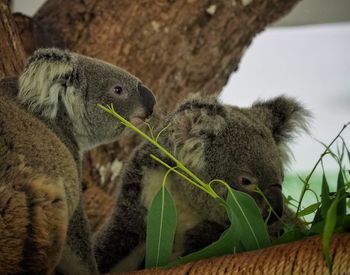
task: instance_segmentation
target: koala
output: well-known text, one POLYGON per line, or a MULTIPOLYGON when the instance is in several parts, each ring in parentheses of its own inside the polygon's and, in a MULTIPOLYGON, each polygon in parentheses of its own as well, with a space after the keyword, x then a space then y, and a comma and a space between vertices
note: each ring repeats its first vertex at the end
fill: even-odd
POLYGON ((97 104, 113 104, 117 112, 130 120, 141 121, 151 114, 156 100, 152 93, 139 79, 122 69, 102 61, 67 51, 53 48, 37 50, 29 59, 22 74, 17 78, 5 78, 0 83, 0 247, 0 274, 80 274, 97 274, 97 269, 92 250, 89 225, 82 206, 81 183, 81 161, 85 151, 99 145, 113 141, 120 135, 125 127, 98 107, 97 104))
MULTIPOLYGON (((220 104, 214 98, 191 98, 179 106, 174 113, 170 115, 160 127, 161 129, 169 125, 157 140, 189 169, 206 182, 216 179, 223 179, 234 189, 251 194, 260 208, 265 219, 268 215, 268 207, 263 198, 254 191, 257 186, 262 190, 277 214, 281 216, 283 212, 283 199, 281 189, 283 178, 284 165, 288 159, 287 142, 300 130, 306 130, 308 111, 294 99, 282 96, 266 101, 258 101, 249 108, 242 108, 220 104)), ((152 200, 161 187, 163 177, 168 170, 150 158, 151 153, 162 159, 170 165, 176 166, 151 144, 144 142, 135 152, 127 164, 119 182, 120 190, 112 215, 94 237, 94 251, 100 272, 117 271, 129 271, 142 267, 145 254, 146 220, 152 200)), ((177 209, 177 225, 173 253, 173 258, 188 254, 203 248, 219 238, 229 224, 225 209, 203 191, 185 181, 174 173, 170 173, 167 179, 166 187, 172 195, 177 209)), ((226 187, 214 185, 214 190, 224 199, 227 194, 226 187)), ((272 223, 277 217, 271 216, 268 223, 272 223)))

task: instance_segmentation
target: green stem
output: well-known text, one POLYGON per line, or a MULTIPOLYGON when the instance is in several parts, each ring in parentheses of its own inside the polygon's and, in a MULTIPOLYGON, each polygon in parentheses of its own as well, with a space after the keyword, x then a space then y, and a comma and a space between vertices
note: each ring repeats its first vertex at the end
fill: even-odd
MULTIPOLYGON (((158 142, 147 135, 142 131, 136 127, 130 122, 121 116, 117 113, 115 111, 112 105, 106 107, 100 104, 98 104, 99 107, 113 116, 120 120, 122 124, 138 133, 140 135, 145 139, 155 146, 165 155, 173 161, 175 162, 179 169, 183 171, 193 179, 200 185, 204 187, 204 188, 208 188, 208 185, 199 178, 187 168, 179 161, 169 152, 161 146, 158 142)), ((212 189, 212 194, 211 194, 215 199, 219 197, 218 196, 212 189)))
POLYGON ((332 141, 326 148, 314 166, 310 173, 306 178, 304 184, 304 186, 300 195, 299 201, 296 213, 296 216, 299 211, 300 211, 301 204, 308 188, 308 184, 311 177, 319 164, 324 156, 325 156, 330 148, 334 143, 340 136, 343 131, 350 125, 350 122, 349 122, 345 124, 337 135, 332 141))
POLYGON ((165 174, 163 178, 162 187, 163 188, 165 188, 166 182, 168 176, 171 172, 175 172, 177 167, 170 167, 166 173, 165 174))
MULTIPOLYGON (((207 193, 214 198, 216 198, 217 195, 215 193, 215 195, 210 192, 206 189, 197 183, 175 169, 173 170, 172 171, 189 182, 202 190, 207 193)), ((162 165, 167 168, 170 169, 175 168, 173 167, 172 167, 154 155, 152 154, 151 153, 150 157, 161 164, 162 165)))
MULTIPOLYGON (((288 228, 288 230, 291 230, 292 228, 291 226, 284 222, 282 218, 276 213, 269 201, 264 194, 261 189, 257 186, 256 187, 255 193, 256 192, 261 196, 262 196, 265 202, 268 206, 270 210, 275 216, 283 225, 284 226, 288 228)), ((268 218, 267 219, 268 221, 268 218)))

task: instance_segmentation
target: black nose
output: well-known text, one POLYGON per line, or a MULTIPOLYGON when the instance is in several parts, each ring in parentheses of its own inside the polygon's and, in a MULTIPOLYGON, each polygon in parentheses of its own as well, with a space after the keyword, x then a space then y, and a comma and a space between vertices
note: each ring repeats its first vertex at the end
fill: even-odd
POLYGON ((145 114, 147 117, 151 115, 153 111, 154 106, 156 102, 155 98, 151 90, 149 89, 145 86, 140 83, 138 85, 138 90, 141 96, 141 102, 145 109, 145 114))
POLYGON ((264 193, 267 199, 271 205, 275 213, 271 213, 270 218, 269 216, 268 224, 271 224, 275 222, 278 218, 282 216, 283 212, 284 205, 283 202, 283 197, 280 185, 272 185, 265 190, 264 193), (276 216, 277 213, 277 218, 276 216))

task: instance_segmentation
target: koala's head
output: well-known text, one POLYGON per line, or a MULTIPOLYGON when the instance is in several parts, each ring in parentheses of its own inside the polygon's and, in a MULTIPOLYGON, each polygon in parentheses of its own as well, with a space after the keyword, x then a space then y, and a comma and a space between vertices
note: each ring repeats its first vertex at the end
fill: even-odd
MULTIPOLYGON (((283 178, 283 167, 288 158, 287 144, 293 136, 300 130, 306 130, 306 119, 310 114, 294 99, 282 96, 270 100, 257 102, 251 108, 241 108, 219 104, 215 99, 191 99, 179 106, 174 115, 170 117, 169 137, 167 145, 180 160, 201 177, 208 181, 215 179, 222 179, 235 189, 251 194, 261 208, 263 214, 266 218, 268 208, 261 196, 254 192, 257 186, 261 189, 278 215, 282 215, 283 205, 283 199, 281 189, 283 178)), ((197 209, 207 209, 214 206, 209 201, 202 191, 198 191, 191 184, 185 184, 185 196, 190 196, 190 200, 197 209)), ((216 190, 224 197, 226 193, 224 186, 217 186, 216 190)), ((219 217, 221 214, 213 212, 214 216, 219 217)))
POLYGON ((62 117, 67 118, 72 122, 74 135, 81 150, 86 150, 100 144, 112 141, 121 133, 123 126, 114 118, 99 108, 97 104, 112 104, 117 112, 128 120, 143 119, 151 114, 155 103, 155 99, 151 91, 143 85, 140 80, 126 71, 118 67, 96 59, 70 52, 52 48, 37 50, 30 58, 19 80, 19 90, 18 99, 32 112, 46 119, 54 121, 58 124, 67 122, 60 121, 62 117))

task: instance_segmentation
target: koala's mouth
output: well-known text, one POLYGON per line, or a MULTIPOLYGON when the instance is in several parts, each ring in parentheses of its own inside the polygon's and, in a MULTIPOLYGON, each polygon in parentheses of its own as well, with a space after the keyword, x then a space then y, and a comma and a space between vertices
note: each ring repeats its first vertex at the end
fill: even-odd
POLYGON ((134 116, 129 119, 129 120, 133 125, 138 126, 142 125, 144 122, 146 118, 146 116, 144 115, 136 115, 138 116, 134 116))
POLYGON ((146 119, 147 118, 151 115, 149 113, 148 115, 146 111, 142 109, 138 109, 136 112, 129 117, 129 121, 136 126, 142 125, 146 119))

